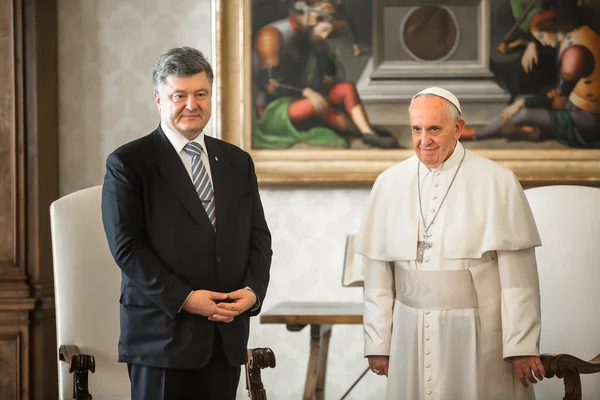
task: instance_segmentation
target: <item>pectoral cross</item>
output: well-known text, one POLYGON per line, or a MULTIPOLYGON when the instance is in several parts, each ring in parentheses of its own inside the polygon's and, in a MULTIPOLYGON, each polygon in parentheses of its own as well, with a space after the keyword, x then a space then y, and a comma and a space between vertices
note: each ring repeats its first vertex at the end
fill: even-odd
POLYGON ((423 261, 425 250, 429 249, 431 248, 433 244, 427 240, 430 235, 429 236, 426 232, 423 236, 423 240, 422 241, 418 241, 417 254, 417 260, 415 260, 419 263, 422 263, 423 261))

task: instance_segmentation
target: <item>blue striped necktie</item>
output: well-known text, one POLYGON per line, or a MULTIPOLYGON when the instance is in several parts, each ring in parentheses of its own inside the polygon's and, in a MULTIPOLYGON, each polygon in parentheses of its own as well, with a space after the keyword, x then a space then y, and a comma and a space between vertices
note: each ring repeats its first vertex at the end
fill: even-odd
POLYGON ((192 157, 192 177, 195 188, 201 200, 208 217, 215 230, 216 228, 216 217, 214 195, 212 185, 205 167, 201 159, 202 147, 197 142, 190 142, 184 146, 184 151, 192 157))

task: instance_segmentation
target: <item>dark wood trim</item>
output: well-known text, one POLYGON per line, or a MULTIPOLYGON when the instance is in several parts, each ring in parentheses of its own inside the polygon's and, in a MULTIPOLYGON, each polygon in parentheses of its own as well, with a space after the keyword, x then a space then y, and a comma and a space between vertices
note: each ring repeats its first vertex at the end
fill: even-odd
POLYGON ((14 179, 14 196, 16 219, 15 223, 18 241, 15 244, 15 265, 19 266, 19 273, 25 276, 26 253, 26 212, 25 207, 26 189, 25 130, 25 107, 24 103, 25 99, 24 67, 24 39, 23 35, 25 23, 23 16, 23 5, 22 0, 14 0, 14 35, 15 39, 14 50, 15 95, 14 99, 15 121, 14 131, 15 145, 14 151, 16 163, 15 167, 16 175, 14 179))
POLYGON ((69 372, 73 375, 73 398, 77 400, 92 400, 92 396, 89 391, 88 378, 88 372, 95 373, 95 359, 93 355, 81 354, 80 349, 75 345, 61 345, 59 348, 59 359, 67 364, 69 372))
MULTIPOLYGON (((0 0, 0 53, 4 56, 0 61, 0 338, 17 335, 17 347, 15 365, 9 374, 3 376, 1 383, 15 389, 14 397, 18 399, 48 399, 57 397, 57 366, 52 257, 49 218, 49 206, 58 196, 58 45, 57 0, 0 0)), ((4 353, 0 352, 0 363, 4 361, 4 353)))
POLYGON ((582 391, 580 374, 591 374, 600 373, 600 354, 590 361, 585 361, 569 354, 560 354, 556 355, 550 354, 542 354, 540 357, 543 364, 545 373, 544 378, 551 378, 556 377, 563 380, 565 394, 562 400, 582 400, 582 391))
POLYGON ((24 248, 24 217, 21 212, 20 202, 24 194, 23 179, 24 161, 22 155, 22 151, 24 140, 22 125, 19 120, 22 115, 18 111, 23 88, 18 62, 21 52, 21 36, 22 16, 20 10, 20 0, 1 0, 0 5, 1 27, 5 29, 0 32, 0 54, 6 54, 0 65, 0 87, 2 94, 0 101, 0 152, 3 156, 0 165, 0 226, 0 281, 7 280, 13 280, 23 274, 24 248))
POLYGON ((0 0, 0 54, 5 55, 0 62, 0 160, 0 341, 5 351, 0 351, 0 364, 8 366, 6 371, 2 371, 2 391, 0 397, 9 399, 29 399, 29 371, 30 359, 29 336, 29 313, 34 308, 35 300, 31 298, 26 275, 26 200, 25 118, 24 94, 25 90, 23 50, 23 31, 25 24, 23 17, 23 0, 0 0))
POLYGON ((22 0, 24 4, 24 49, 25 111, 25 121, 27 193, 25 204, 27 216, 26 265, 30 295, 35 301, 36 307, 30 314, 30 330, 29 343, 31 350, 30 376, 35 379, 30 382, 30 398, 37 400, 58 398, 57 354, 55 317, 54 306, 54 287, 50 227, 49 210, 50 204, 59 197, 59 140, 58 127, 59 109, 58 60, 58 19, 57 0, 22 0))
POLYGON ((245 365, 246 381, 246 388, 249 394, 250 400, 267 400, 267 393, 262 382, 261 374, 261 370, 267 368, 275 368, 276 364, 276 357, 271 348, 255 348, 253 349, 248 349, 248 360, 245 365))
POLYGON ((28 345, 29 339, 28 317, 29 313, 34 307, 34 303, 32 299, 3 299, 0 302, 0 347, 10 347, 14 349, 9 353, 0 349, 0 365, 8 366, 7 370, 2 370, 0 374, 0 398, 5 399, 25 400, 29 399, 30 377, 29 369, 31 352, 28 345))
POLYGON ((30 285, 49 295, 53 295, 52 253, 51 247, 49 211, 50 204, 58 198, 58 103, 57 4, 56 0, 48 1, 25 0, 25 21, 27 22, 25 32, 25 73, 27 85, 26 98, 27 108, 26 123, 28 192, 30 196, 27 200, 28 232, 35 232, 35 235, 28 235, 27 258, 27 272, 30 278, 30 285))
POLYGON ((20 338, 18 333, 0 333, 0 358, 3 361, 0 365, 0 398, 5 399, 19 399, 20 382, 19 381, 19 359, 21 358, 19 353, 20 345, 20 338))

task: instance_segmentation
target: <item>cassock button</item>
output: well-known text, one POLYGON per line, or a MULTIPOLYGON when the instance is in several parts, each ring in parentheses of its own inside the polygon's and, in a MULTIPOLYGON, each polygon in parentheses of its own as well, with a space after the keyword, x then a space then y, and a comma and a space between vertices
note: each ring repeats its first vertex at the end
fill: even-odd
POLYGON ((432 378, 428 378, 427 381, 427 382, 431 382, 432 380, 432 378))
POLYGON ((435 209, 431 209, 432 214, 434 211, 435 213, 435 209))
POLYGON ((216 261, 218 262, 216 263, 221 263, 222 259, 221 261, 221 257, 217 257, 216 261))
POLYGON ((440 185, 436 183, 435 185, 434 183, 434 187, 438 187, 440 185))
POLYGON ((429 341, 430 341, 430 337, 428 337, 424 340, 429 341))
POLYGON ((432 394, 432 391, 428 391, 427 394, 430 395, 432 394))
POLYGON ((431 366, 429 363, 426 367, 427 369, 431 368, 431 366))
POLYGON ((430 311, 425 311, 425 314, 428 315, 430 314, 430 311))
POLYGON ((433 196, 432 199, 432 200, 436 200, 437 198, 437 196, 433 196))
POLYGON ((427 350, 426 355, 430 355, 431 354, 429 350, 428 352, 427 350))

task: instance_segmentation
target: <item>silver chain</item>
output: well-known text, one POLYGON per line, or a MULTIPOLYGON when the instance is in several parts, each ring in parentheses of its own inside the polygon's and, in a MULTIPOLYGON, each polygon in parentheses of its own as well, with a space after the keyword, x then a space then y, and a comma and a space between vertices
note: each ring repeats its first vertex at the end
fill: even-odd
POLYGON ((417 175, 418 185, 418 189, 419 205, 421 217, 424 229, 425 229, 424 233, 426 236, 429 229, 433 223, 439 212, 442 206, 459 171, 464 160, 466 153, 466 149, 463 149, 463 155, 455 173, 453 177, 443 198, 440 203, 437 211, 428 226, 425 226, 425 220, 423 215, 421 195, 420 172, 420 168, 421 162, 419 159, 417 175))

